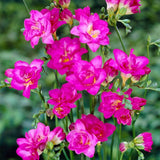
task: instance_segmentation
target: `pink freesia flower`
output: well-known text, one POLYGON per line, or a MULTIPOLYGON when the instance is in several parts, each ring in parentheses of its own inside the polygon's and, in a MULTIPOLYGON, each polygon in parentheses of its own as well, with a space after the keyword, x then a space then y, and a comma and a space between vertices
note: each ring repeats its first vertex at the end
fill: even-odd
POLYGON ((25 35, 25 40, 30 41, 31 41, 31 45, 33 49, 34 47, 34 46, 38 44, 40 38, 42 38, 42 42, 46 44, 52 44, 54 42, 53 39, 51 32, 51 24, 49 20, 50 18, 50 13, 43 14, 40 12, 36 10, 32 10, 30 13, 30 15, 31 15, 29 19, 25 19, 24 24, 25 29, 23 33, 24 37, 25 35))
POLYGON ((134 49, 131 49, 129 57, 126 53, 119 49, 114 49, 113 51, 116 63, 117 63, 118 67, 118 69, 122 72, 121 75, 125 83, 126 80, 132 76, 133 77, 135 77, 135 79, 140 79, 140 77, 146 74, 148 74, 150 73, 150 69, 146 66, 149 62, 148 58, 147 58, 143 56, 137 56, 133 54, 134 49))
POLYGON ((68 8, 70 4, 70 0, 59 0, 59 5, 63 8, 68 8))
POLYGON ((64 140, 65 136, 63 131, 64 130, 59 127, 55 128, 54 130, 50 132, 50 130, 49 126, 45 126, 44 124, 39 122, 36 129, 32 129, 27 133, 25 134, 25 138, 19 138, 17 139, 17 143, 19 146, 17 149, 16 153, 24 160, 39 160, 39 155, 41 155, 46 146, 46 145, 48 141, 53 141, 53 139, 55 143, 57 138, 58 140, 57 142, 64 140), (58 130, 59 132, 56 131, 58 130))
POLYGON ((134 140, 134 142, 135 146, 139 149, 143 149, 148 152, 150 152, 152 148, 153 141, 152 140, 152 134, 148 132, 146 132, 139 134, 134 140))
POLYGON ((128 142, 122 142, 121 144, 120 142, 119 149, 121 152, 125 152, 128 148, 128 144, 129 146, 128 142))
POLYGON ((114 115, 115 118, 117 118, 117 123, 120 124, 122 123, 124 125, 131 125, 132 119, 131 114, 129 109, 122 108, 118 110, 117 110, 114 115))
POLYGON ((61 89, 54 89, 49 91, 49 95, 51 98, 52 99, 48 100, 48 103, 52 105, 55 105, 53 109, 53 113, 59 118, 61 119, 65 117, 69 112, 70 114, 70 109, 73 108, 74 108, 77 106, 73 103, 76 101, 83 96, 82 95, 81 93, 77 93, 77 91, 74 86, 68 83, 67 83, 63 85, 61 89))
POLYGON ((94 134, 97 137, 98 141, 102 142, 107 141, 109 136, 115 131, 116 127, 113 125, 108 123, 104 123, 101 121, 95 116, 91 114, 87 115, 82 115, 82 118, 80 119, 83 123, 85 125, 86 129, 90 134, 94 134))
POLYGON ((72 69, 73 73, 73 74, 67 76, 66 79, 69 83, 73 84, 77 90, 81 90, 79 91, 85 90, 89 93, 93 95, 96 95, 100 88, 101 83, 103 82, 106 77, 106 75, 105 71, 101 68, 102 64, 102 60, 101 56, 97 56, 89 62, 85 61, 77 61, 77 63, 75 63, 72 69))
POLYGON ((108 83, 112 81, 118 74, 118 67, 114 60, 110 58, 110 59, 105 62, 103 67, 104 71, 105 69, 106 75, 105 83, 108 83))
POLYGON ((81 60, 81 57, 83 54, 88 52, 85 48, 81 48, 79 39, 77 38, 72 39, 69 37, 65 37, 59 40, 60 41, 55 41, 50 47, 47 51, 47 53, 51 56, 51 60, 49 61, 47 65, 48 67, 53 69, 57 69, 59 73, 63 75, 64 74, 67 72, 69 72, 74 64, 75 63, 80 60, 81 60))
POLYGON ((64 21, 71 26, 72 26, 73 22, 73 17, 72 13, 69 9, 65 8, 60 14, 60 19, 64 21))
POLYGON ((120 0, 119 3, 119 9, 124 8, 126 8, 127 9, 126 14, 126 15, 130 14, 134 14, 138 12, 140 12, 140 10, 139 6, 141 6, 140 2, 139 4, 140 0, 120 0))
POLYGON ((74 86, 69 83, 65 83, 67 84, 63 84, 61 88, 62 89, 54 89, 49 91, 49 95, 51 98, 52 99, 48 100, 48 103, 54 105, 61 103, 73 103, 78 100, 78 99, 82 97, 82 94, 81 93, 77 93, 77 91, 74 86))
POLYGON ((79 36, 80 42, 82 43, 86 43, 93 52, 96 52, 100 45, 107 45, 109 44, 109 40, 108 36, 109 32, 108 24, 106 21, 102 20, 100 20, 99 16, 97 13, 88 16, 88 7, 82 10, 78 10, 75 17, 77 18, 75 19, 79 19, 79 25, 72 28, 71 30, 71 34, 78 36, 79 36), (83 10, 85 11, 83 14, 83 10), (82 15, 82 16, 80 15, 81 13, 82 15))
POLYGON ((115 114, 116 110, 118 113, 119 109, 124 108, 125 104, 122 103, 124 97, 123 95, 119 95, 116 93, 114 93, 110 91, 108 92, 103 92, 101 97, 102 101, 100 104, 99 109, 98 107, 98 111, 103 113, 105 118, 106 118, 106 119, 111 117, 111 116, 115 114))
POLYGON ((141 6, 140 2, 139 4, 140 0, 106 0, 107 6, 107 10, 111 9, 112 8, 113 8, 115 12, 117 9, 121 10, 119 9, 124 8, 126 9, 126 13, 125 13, 126 15, 130 14, 134 14, 138 12, 140 12, 140 10, 139 6, 141 6))
POLYGON ((77 106, 75 104, 69 103, 58 103, 60 104, 55 105, 53 109, 53 113, 60 119, 64 118, 66 116, 70 113, 71 108, 75 108, 77 106))
POLYGON ((68 145, 69 150, 72 150, 76 152, 76 154, 80 154, 83 153, 90 158, 92 158, 94 155, 95 151, 95 147, 98 141, 96 136, 94 134, 90 134, 86 129, 85 126, 82 121, 78 119, 75 123, 75 129, 71 131, 70 131, 66 138, 69 143, 69 147, 68 145))
POLYGON ((91 14, 90 11, 90 7, 88 6, 82 9, 80 8, 75 10, 75 15, 72 17, 78 21, 80 21, 81 16, 82 17, 87 18, 89 18, 91 14))
MULTIPOLYGON (((53 34, 56 32, 57 28, 58 28, 62 25, 66 23, 65 21, 59 21, 60 9, 58 8, 53 8, 52 10, 46 9, 41 10, 41 12, 43 15, 47 14, 51 15, 49 16, 49 20, 51 24, 51 31, 49 31, 53 34)), ((48 43, 50 44, 54 43, 52 42, 53 43, 48 43)))
POLYGON ((13 69, 8 69, 5 71, 5 75, 10 78, 12 78, 11 83, 11 87, 17 90, 23 90, 23 96, 27 98, 31 97, 30 96, 30 90, 33 89, 37 88, 38 84, 38 80, 39 80, 41 76, 40 74, 42 70, 42 66, 44 62, 43 61, 39 59, 36 59, 32 61, 31 64, 26 63, 28 62, 21 61, 17 61, 14 66, 16 67, 13 69))

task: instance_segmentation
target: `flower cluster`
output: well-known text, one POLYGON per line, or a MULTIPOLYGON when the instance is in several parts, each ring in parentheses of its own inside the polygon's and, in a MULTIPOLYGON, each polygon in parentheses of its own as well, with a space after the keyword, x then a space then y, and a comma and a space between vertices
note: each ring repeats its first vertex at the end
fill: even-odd
POLYGON ((19 146, 16 151, 19 156, 24 160, 39 160, 39 155, 41 155, 45 148, 48 142, 52 142, 55 145, 57 145, 61 143, 65 138, 65 133, 64 133, 62 128, 61 127, 57 127, 52 131, 51 132, 49 126, 45 126, 44 124, 39 122, 36 129, 33 129, 29 130, 29 132, 25 134, 25 138, 19 138, 17 139, 17 143, 19 146))
POLYGON ((95 150, 95 146, 96 146, 98 142, 102 142, 107 141, 109 136, 113 133, 116 128, 114 125, 108 123, 104 123, 101 121, 95 116, 91 114, 87 115, 82 115, 82 117, 81 119, 77 119, 75 123, 71 124, 70 128, 71 130, 67 136, 66 138, 69 143, 68 149, 73 150, 78 154, 84 153, 87 156, 91 158, 94 156, 95 150))
POLYGON ((54 89, 49 91, 49 95, 51 98, 52 99, 48 100, 48 103, 52 105, 55 105, 53 109, 53 113, 59 118, 61 119, 65 117, 69 112, 70 114, 70 109, 73 108, 74 108, 77 106, 73 103, 76 101, 83 96, 82 95, 81 93, 77 93, 77 91, 71 84, 67 83, 65 84, 60 88, 62 89, 54 89))
POLYGON ((113 116, 113 114, 116 119, 117 117, 117 120, 118 124, 129 125, 131 125, 132 119, 132 115, 134 112, 134 110, 141 110, 141 107, 145 105, 146 104, 146 100, 143 98, 137 97, 133 97, 133 98, 130 96, 132 91, 131 87, 129 90, 124 93, 124 95, 120 95, 117 93, 109 91, 110 92, 103 92, 101 97, 102 99, 102 101, 99 106, 98 111, 103 113, 105 118, 107 119, 113 116), (131 107, 127 105, 124 102, 127 100, 129 100, 131 107))
MULTIPOLYGON (((138 97, 132 97, 132 84, 135 84, 143 79, 143 77, 151 72, 150 68, 148 67, 149 59, 143 56, 137 56, 133 53, 134 49, 131 49, 129 56, 124 51, 117 49, 113 50, 114 59, 105 57, 105 53, 97 55, 90 56, 91 52, 96 52, 102 45, 102 53, 107 48, 103 47, 109 45, 109 39, 108 35, 110 34, 108 24, 115 27, 117 20, 120 18, 119 13, 128 14, 133 14, 139 12, 140 0, 106 0, 108 13, 108 23, 104 17, 90 11, 90 7, 80 8, 75 10, 75 15, 69 10, 70 0, 54 0, 51 6, 40 11, 34 10, 30 11, 30 18, 24 20, 24 25, 25 29, 23 33, 26 41, 30 41, 32 48, 38 44, 40 37, 45 45, 46 57, 34 60, 29 64, 23 61, 16 61, 14 69, 7 69, 5 75, 10 78, 5 81, 13 88, 19 90, 23 90, 23 94, 26 98, 30 98, 30 90, 38 88, 38 81, 41 77, 42 65, 47 61, 47 67, 55 71, 56 75, 57 85, 59 87, 58 82, 59 76, 64 75, 66 81, 61 83, 61 88, 55 88, 49 91, 49 98, 47 102, 40 89, 39 94, 44 104, 44 108, 38 114, 38 119, 42 111, 48 117, 56 116, 55 120, 57 125, 57 121, 66 117, 66 124, 64 121, 64 127, 67 135, 65 140, 67 140, 59 150, 61 152, 64 147, 68 146, 68 149, 78 154, 82 153, 91 158, 95 155, 95 147, 108 140, 108 137, 112 135, 116 128, 115 126, 109 123, 105 123, 93 115, 98 103, 98 111, 102 113, 105 119, 113 117, 117 119, 117 124, 131 125, 135 113, 140 113, 142 106, 146 105, 146 99, 138 97), (91 94, 92 104, 90 107, 90 114, 85 115, 84 108, 80 101, 77 106, 74 103, 81 98, 84 92, 78 93, 78 91, 86 91, 91 94), (57 34, 57 29, 64 24, 69 25, 71 37, 58 38, 57 34), (75 122, 72 112, 69 114, 71 110, 77 107, 77 120, 75 122), (78 21, 75 27, 73 21, 78 21), (69 126, 67 117, 68 115, 70 122, 69 126), (101 96, 101 101, 96 102, 96 97, 99 101, 101 96), (78 110, 81 106, 81 112, 78 110), (116 84, 119 80, 120 84, 116 84), (132 82, 128 85, 128 81, 132 82), (49 106, 53 104, 53 108, 49 106), (68 127, 70 130, 68 133, 68 127)), ((58 145, 65 139, 65 134, 61 127, 56 127, 53 131, 38 120, 38 124, 36 129, 32 129, 25 134, 25 138, 18 138, 17 143, 19 146, 16 153, 24 160, 39 160, 39 157, 45 149, 47 150, 47 144, 58 145)), ((129 148, 134 148, 139 151, 141 149, 150 152, 153 145, 151 133, 146 132, 140 134, 130 142, 122 142, 119 147, 120 151, 124 152, 129 148)))

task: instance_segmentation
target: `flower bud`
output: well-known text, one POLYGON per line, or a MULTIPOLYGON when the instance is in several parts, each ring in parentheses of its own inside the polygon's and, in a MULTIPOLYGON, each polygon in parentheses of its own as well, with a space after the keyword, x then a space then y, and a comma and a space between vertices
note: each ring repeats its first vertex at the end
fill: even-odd
POLYGON ((152 140, 152 134, 147 132, 145 132, 140 134, 133 140, 135 145, 138 149, 142 149, 148 152, 150 152, 152 148, 153 141, 152 140))
POLYGON ((119 149, 121 152, 125 152, 128 148, 128 142, 122 142, 121 144, 120 142, 119 149))
POLYGON ((70 4, 70 0, 59 0, 59 5, 63 8, 68 8, 70 4))
POLYGON ((66 8, 60 13, 60 19, 64 21, 71 26, 72 26, 73 22, 73 16, 70 10, 66 8))

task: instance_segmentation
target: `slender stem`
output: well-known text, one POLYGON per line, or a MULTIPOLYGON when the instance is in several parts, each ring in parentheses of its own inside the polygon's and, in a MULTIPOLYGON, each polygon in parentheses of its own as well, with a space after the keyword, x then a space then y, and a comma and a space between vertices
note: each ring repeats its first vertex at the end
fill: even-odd
POLYGON ((123 160, 123 157, 124 153, 121 153, 121 155, 120 160, 123 160))
POLYGON ((104 141, 102 144, 102 146, 104 153, 103 151, 104 155, 103 153, 103 159, 106 160, 107 160, 107 145, 104 141))
POLYGON ((64 150, 62 150, 66 160, 70 160, 64 148, 62 149, 64 150))
POLYGON ((71 123, 75 122, 74 121, 73 113, 73 109, 71 109, 70 114, 71 119, 71 123))
POLYGON ((70 149, 69 153, 70 151, 70 160, 74 160, 73 150, 72 152, 70 149))
POLYGON ((119 30, 117 26, 115 24, 115 27, 114 25, 115 29, 120 41, 124 52, 126 53, 126 49, 124 43, 123 43, 121 35, 119 30))
POLYGON ((58 125, 58 118, 59 117, 55 116, 55 122, 56 128, 58 125))
POLYGON ((101 144, 97 146, 97 149, 99 160, 102 160, 101 149, 101 144))
POLYGON ((56 85, 59 89, 60 85, 60 83, 58 79, 58 77, 57 73, 58 75, 57 70, 54 71, 54 72, 56 80, 56 85))
MULTIPOLYGON (((119 134, 118 132, 119 136, 119 145, 121 141, 121 136, 122 124, 120 124, 119 127, 119 134)), ((118 148, 118 160, 120 156, 120 150, 118 148)))
POLYGON ((93 114, 94 114, 94 112, 96 104, 96 97, 94 96, 92 96, 92 101, 90 113, 93 114))
POLYGON ((104 50, 104 46, 101 46, 101 52, 103 64, 105 63, 105 57, 104 50))
POLYGON ((80 113, 79 109, 80 109, 79 105, 79 101, 76 101, 77 107, 76 106, 77 114, 77 119, 81 118, 80 117, 80 113))
POLYGON ((68 133, 68 116, 65 117, 66 123, 66 130, 68 133))
POLYGON ((83 96, 83 92, 81 92, 82 94, 82 98, 80 98, 80 104, 81 110, 81 114, 84 114, 84 107, 83 96))
POLYGON ((23 0, 23 2, 28 13, 30 16, 30 11, 27 4, 25 0, 23 0))
MULTIPOLYGON (((112 136, 111 147, 110 155, 111 159, 112 160, 113 160, 113 148, 115 135, 115 130, 112 136)), ((116 122, 114 116, 113 119, 114 123, 116 126, 116 122)))
POLYGON ((135 123, 136 122, 132 123, 132 130, 133 138, 135 138, 135 123))

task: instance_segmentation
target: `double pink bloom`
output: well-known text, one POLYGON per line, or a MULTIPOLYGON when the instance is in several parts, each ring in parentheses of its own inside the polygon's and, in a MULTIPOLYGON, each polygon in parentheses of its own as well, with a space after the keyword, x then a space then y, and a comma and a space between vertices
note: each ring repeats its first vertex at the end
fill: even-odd
POLYGON ((64 74, 68 72, 70 72, 71 69, 74 64, 81 60, 81 57, 83 54, 88 52, 85 48, 81 48, 81 46, 80 42, 78 38, 71 39, 70 37, 66 37, 64 38, 63 38, 58 41, 55 41, 52 45, 51 44, 49 49, 47 49, 47 53, 51 56, 51 58, 47 65, 49 68, 56 69, 59 73, 63 75, 64 74))
POLYGON ((68 148, 76 152, 76 154, 80 154, 83 153, 87 156, 91 158, 94 156, 95 150, 95 146, 96 146, 98 142, 102 142, 108 140, 108 136, 110 136, 114 131, 116 127, 113 125, 108 123, 104 123, 101 121, 95 116, 91 114, 87 115, 82 115, 82 118, 75 121, 77 122, 73 123, 71 127, 70 126, 71 130, 69 133, 66 138, 69 143, 69 144, 68 148))
POLYGON ((97 56, 89 62, 88 61, 80 60, 82 61, 77 61, 74 65, 71 71, 72 71, 72 74, 68 75, 66 78, 66 80, 70 83, 75 86, 76 89, 82 91, 82 90, 86 90, 89 93, 93 95, 96 95, 98 92, 100 88, 101 83, 105 80, 106 76, 106 75, 105 71, 101 68, 102 66, 102 60, 101 56, 97 56))
POLYGON ((39 59, 36 59, 32 61, 31 64, 26 63, 28 62, 21 61, 17 61, 14 66, 16 67, 13 69, 8 69, 5 71, 5 75, 10 78, 11 78, 11 87, 17 90, 23 90, 23 96, 27 98, 31 97, 30 96, 30 90, 33 89, 37 88, 38 84, 38 80, 39 80, 41 76, 40 74, 42 70, 42 66, 44 62, 43 61, 39 59))
POLYGON ((39 160, 39 155, 41 155, 47 144, 47 142, 51 142, 54 144, 52 145, 57 145, 61 143, 65 138, 65 133, 64 133, 62 128, 61 127, 57 127, 52 131, 51 132, 49 126, 45 126, 44 124, 39 122, 36 129, 32 129, 27 133, 25 134, 25 138, 19 138, 17 139, 17 143, 19 146, 16 151, 19 156, 24 160, 39 160))
POLYGON ((79 25, 72 28, 71 30, 71 34, 78 36, 81 43, 86 43, 93 52, 96 52, 100 45, 107 45, 109 44, 109 40, 108 36, 109 32, 108 23, 105 21, 100 19, 98 14, 96 13, 95 12, 92 16, 90 13, 90 8, 88 7, 83 8, 85 9, 77 9, 75 12, 75 20, 76 18, 79 22, 79 25))
POLYGON ((138 12, 140 12, 140 10, 139 6, 141 6, 140 2, 139 4, 140 0, 106 0, 107 6, 107 10, 108 10, 112 8, 114 9, 114 11, 122 9, 120 8, 125 8, 126 10, 126 14, 134 14, 138 12))
POLYGON ((59 21, 59 13, 60 9, 56 8, 51 9, 53 10, 44 9, 40 12, 36 10, 32 10, 30 13, 30 18, 26 19, 25 18, 24 25, 25 29, 23 33, 24 37, 25 35, 25 40, 30 41, 31 41, 31 45, 33 49, 34 47, 34 46, 38 44, 40 38, 42 38, 42 42, 45 44, 52 44, 54 41, 52 35, 53 34, 56 32, 57 28, 66 23, 65 21, 59 21))
POLYGON ((65 117, 66 115, 70 113, 71 108, 75 108, 77 106, 73 103, 76 101, 80 98, 82 97, 81 93, 77 93, 77 91, 74 87, 74 86, 68 83, 67 83, 63 85, 61 89, 54 89, 49 91, 49 95, 51 98, 48 102, 49 104, 54 105, 53 112, 57 117, 61 119, 65 117))

